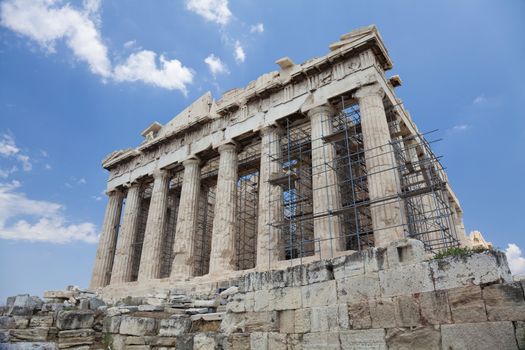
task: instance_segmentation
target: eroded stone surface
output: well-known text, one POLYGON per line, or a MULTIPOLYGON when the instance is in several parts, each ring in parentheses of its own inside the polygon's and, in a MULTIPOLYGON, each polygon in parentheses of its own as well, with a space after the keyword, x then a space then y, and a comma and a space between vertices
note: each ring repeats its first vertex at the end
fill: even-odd
POLYGON ((375 299, 371 299, 368 301, 370 309, 370 313, 372 321, 372 328, 386 328, 395 327, 396 323, 395 312, 395 306, 394 302, 392 298, 377 298, 375 299))
POLYGON ((392 328, 387 330, 386 335, 386 343, 389 350, 402 350, 406 349, 421 350, 441 350, 441 334, 439 326, 430 326, 428 327, 402 328, 392 328))
POLYGON ((152 318, 139 317, 123 316, 121 320, 119 332, 122 334, 139 336, 150 335, 155 335, 157 328, 157 321, 152 318))
POLYGON ((91 328, 94 322, 94 315, 93 311, 73 310, 75 311, 59 311, 57 319, 57 327, 63 330, 87 328, 91 328))
POLYGON ((180 336, 184 334, 189 332, 192 323, 189 317, 185 316, 179 316, 173 316, 168 319, 162 320, 160 321, 159 334, 160 336, 164 336, 173 337, 180 336))
POLYGON ((427 262, 408 265, 402 265, 395 268, 379 271, 381 294, 386 297, 392 296, 426 292, 434 290, 434 285, 430 269, 427 262))
POLYGON ((442 345, 443 349, 460 350, 458 349, 472 350, 487 349, 510 350, 517 350, 518 348, 514 333, 514 328, 511 322, 487 322, 483 323, 469 323, 449 325, 441 325, 442 341, 442 345))
POLYGON ((435 260, 431 262, 432 273, 436 289, 448 289, 466 286, 473 284, 477 285, 503 281, 507 282, 511 281, 510 271, 506 263, 506 258, 502 252, 487 251, 482 253, 473 254, 467 258, 463 257, 450 257, 443 259, 435 260))
POLYGON ((453 320, 458 323, 463 322, 481 322, 487 320, 485 305, 481 295, 481 288, 478 286, 471 286, 469 287, 458 288, 447 291, 453 320))
POLYGON ((382 329, 370 329, 368 330, 355 330, 340 332, 341 349, 346 349, 350 350, 359 349, 364 349, 369 348, 381 350, 386 350, 387 346, 385 340, 385 331, 382 329))
POLYGON ((519 282, 513 282, 515 283, 503 284, 497 284, 484 287, 482 293, 486 308, 489 321, 520 320, 525 320, 525 301, 523 291, 519 282))
POLYGON ((448 301, 448 295, 447 291, 441 291, 422 293, 419 296, 419 300, 420 304, 421 312, 422 323, 436 324, 451 323, 452 319, 451 313, 448 301))
MULTIPOLYGON (((22 316, 0 315, 0 340, 6 342, 51 342, 63 349, 88 349, 111 345, 113 349, 217 349, 439 349, 441 344, 455 349, 488 347, 499 349, 511 349, 522 345, 525 332, 522 319, 523 290, 521 283, 474 285, 452 289, 382 297, 374 291, 358 293, 351 298, 341 293, 340 285, 357 290, 349 281, 353 279, 357 281, 371 273, 345 275, 341 271, 330 276, 324 269, 334 263, 329 262, 310 268, 306 265, 299 269, 288 268, 278 273, 259 273, 249 292, 237 291, 222 298, 218 293, 232 282, 222 284, 214 294, 201 293, 187 294, 178 288, 168 292, 151 293, 144 298, 127 298, 109 305, 108 309, 82 310, 83 301, 94 297, 88 293, 76 297, 76 305, 67 306, 72 310, 55 311, 45 303, 37 314, 22 316), (302 269, 300 286, 287 286, 302 269), (195 312, 195 305, 207 306, 193 316, 186 314, 195 312), (311 279, 319 282, 308 284, 308 271, 315 271, 311 279), (149 304, 152 298, 157 303, 169 305, 161 307, 149 304), (503 317, 509 321, 491 321, 503 317), (489 333, 495 337, 485 339, 489 333), (328 276, 333 279, 321 281, 328 276)), ((380 271, 394 271, 415 265, 398 263, 395 267, 380 271)), ((367 258, 365 253, 360 254, 364 262, 367 258)))

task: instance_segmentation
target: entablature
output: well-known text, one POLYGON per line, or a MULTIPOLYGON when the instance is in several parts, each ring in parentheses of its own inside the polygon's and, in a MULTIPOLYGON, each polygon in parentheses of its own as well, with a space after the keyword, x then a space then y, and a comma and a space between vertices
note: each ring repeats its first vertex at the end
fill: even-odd
POLYGON ((294 113, 302 113, 337 96, 363 85, 374 82, 378 74, 384 76, 384 70, 390 69, 392 65, 377 30, 373 25, 342 36, 337 45, 331 45, 331 52, 324 56, 296 65, 288 58, 285 65, 278 59, 281 70, 268 73, 249 83, 246 87, 229 90, 219 100, 214 101, 209 91, 180 113, 137 148, 114 152, 103 161, 103 167, 110 171, 110 183, 113 179, 120 178, 115 184, 127 181, 141 168, 137 174, 162 166, 167 162, 180 162, 188 156, 215 147, 225 139, 232 139, 260 129, 294 113), (128 179, 121 176, 126 173, 130 174, 128 179))

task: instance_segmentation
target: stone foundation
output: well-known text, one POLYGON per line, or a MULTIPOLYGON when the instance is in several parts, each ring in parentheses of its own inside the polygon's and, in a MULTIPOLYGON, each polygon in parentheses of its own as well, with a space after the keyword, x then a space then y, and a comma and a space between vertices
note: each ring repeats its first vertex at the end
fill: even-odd
POLYGON ((251 273, 218 283, 230 288, 219 288, 207 293, 208 286, 201 291, 159 290, 144 297, 128 297, 118 301, 106 298, 107 305, 90 292, 75 290, 45 293, 46 302, 28 295, 9 299, 0 319, 0 349, 289 349, 513 349, 525 349, 525 281, 513 282, 503 253, 492 250, 435 260, 428 259, 420 241, 404 240, 383 248, 375 248, 345 256, 277 270, 251 273))

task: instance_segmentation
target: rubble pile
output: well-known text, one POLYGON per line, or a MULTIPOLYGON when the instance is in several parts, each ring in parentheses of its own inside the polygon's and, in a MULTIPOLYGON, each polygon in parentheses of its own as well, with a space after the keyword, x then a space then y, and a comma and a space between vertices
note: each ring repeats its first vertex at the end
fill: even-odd
POLYGON ((148 295, 144 298, 128 297, 109 306, 92 292, 75 287, 69 287, 63 291, 49 291, 44 293, 44 300, 27 294, 9 297, 5 306, 0 307, 0 349, 38 349, 42 350, 61 349, 167 349, 194 349, 193 333, 204 332, 218 332, 225 310, 226 298, 238 289, 234 286, 222 293, 198 298, 193 298, 178 290, 148 295))
POLYGON ((421 242, 409 239, 390 245, 387 249, 373 248, 348 255, 270 271, 251 271, 234 280, 226 280, 207 289, 174 283, 169 290, 153 289, 143 294, 112 299, 100 289, 95 293, 75 287, 44 293, 44 300, 27 294, 8 298, 6 306, 0 308, 0 350, 41 349, 182 350, 206 350, 210 349, 243 350, 251 349, 264 350, 375 349, 382 350, 417 349, 446 350, 457 349, 478 350, 482 349, 525 350, 525 280, 513 282, 504 253, 492 250, 432 258, 427 255, 421 242))

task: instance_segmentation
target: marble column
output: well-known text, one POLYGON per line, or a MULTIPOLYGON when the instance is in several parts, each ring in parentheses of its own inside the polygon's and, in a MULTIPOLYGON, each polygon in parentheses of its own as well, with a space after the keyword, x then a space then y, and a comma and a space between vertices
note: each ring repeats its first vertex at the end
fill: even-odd
POLYGON ((320 249, 321 258, 329 258, 333 256, 335 252, 344 250, 344 237, 342 237, 342 228, 340 216, 334 215, 326 215, 327 212, 341 208, 341 198, 335 166, 336 151, 334 145, 323 140, 323 136, 328 136, 333 132, 333 128, 331 118, 334 114, 334 110, 329 105, 324 105, 315 107, 307 112, 311 123, 312 190, 313 200, 313 214, 320 217, 314 219, 314 235, 317 242, 316 249, 320 249))
POLYGON ((144 236, 144 240, 142 250, 139 269, 138 280, 143 281, 160 278, 163 239, 164 235, 167 215, 168 193, 169 189, 170 173, 166 170, 158 169, 153 172, 154 181, 144 236))
POLYGON ((384 90, 377 84, 363 86, 356 92, 355 96, 358 100, 361 118, 361 124, 365 153, 369 198, 371 202, 383 200, 370 206, 376 247, 383 247, 404 237, 402 213, 402 200, 397 197, 400 193, 400 186, 393 149, 388 125, 383 103, 384 90), (392 197, 391 200, 383 201, 388 197, 392 197))
POLYGON ((108 197, 108 202, 106 208, 104 220, 96 255, 90 286, 91 289, 107 286, 110 281, 112 268, 114 259, 120 220, 122 208, 123 194, 120 190, 113 190, 107 193, 108 197))
POLYGON ((194 270, 194 262, 195 240, 198 222, 198 214, 200 194, 200 179, 201 175, 200 164, 200 160, 196 158, 192 158, 183 162, 184 170, 183 181, 177 220, 175 238, 173 250, 173 259, 170 277, 175 280, 186 280, 193 276, 194 270))
MULTIPOLYGON (((410 162, 412 169, 415 173, 412 177, 412 182, 419 182, 428 184, 427 179, 428 179, 427 172, 428 163, 425 159, 418 157, 418 149, 420 149, 420 136, 409 135, 403 138, 403 143, 407 160, 410 162)), ((420 196, 420 201, 413 202, 413 204, 418 206, 417 210, 431 223, 434 223, 435 217, 439 215, 435 203, 432 199, 432 192, 420 196)), ((435 240, 440 239, 441 233, 440 231, 427 234, 425 239, 432 241, 435 240)), ((417 216, 415 220, 419 220, 419 216, 417 216)), ((407 217, 407 224, 409 223, 407 217)))
POLYGON ((139 224, 141 202, 142 198, 141 191, 141 184, 136 182, 129 187, 125 204, 123 218, 117 241, 117 243, 110 284, 122 283, 131 281, 132 276, 133 248, 139 224))
POLYGON ((284 254, 283 247, 279 243, 280 229, 271 225, 283 220, 283 192, 280 186, 272 185, 269 181, 273 174, 278 176, 282 175, 281 166, 278 160, 281 155, 281 151, 279 130, 274 126, 269 126, 264 128, 260 131, 261 137, 261 155, 259 175, 259 193, 258 216, 257 253, 257 259, 256 268, 263 270, 267 270, 275 262, 283 258, 284 254))
POLYGON ((213 222, 212 237, 209 274, 216 275, 225 272, 235 270, 235 266, 234 262, 235 256, 236 211, 237 199, 238 163, 237 146, 231 143, 222 145, 218 148, 220 156, 216 194, 215 210, 213 222))
POLYGON ((472 247, 472 242, 466 234, 464 225, 463 220, 463 213, 459 208, 455 206, 454 202, 450 199, 451 218, 452 217, 451 221, 451 225, 455 225, 454 226, 456 237, 462 247, 472 247))

